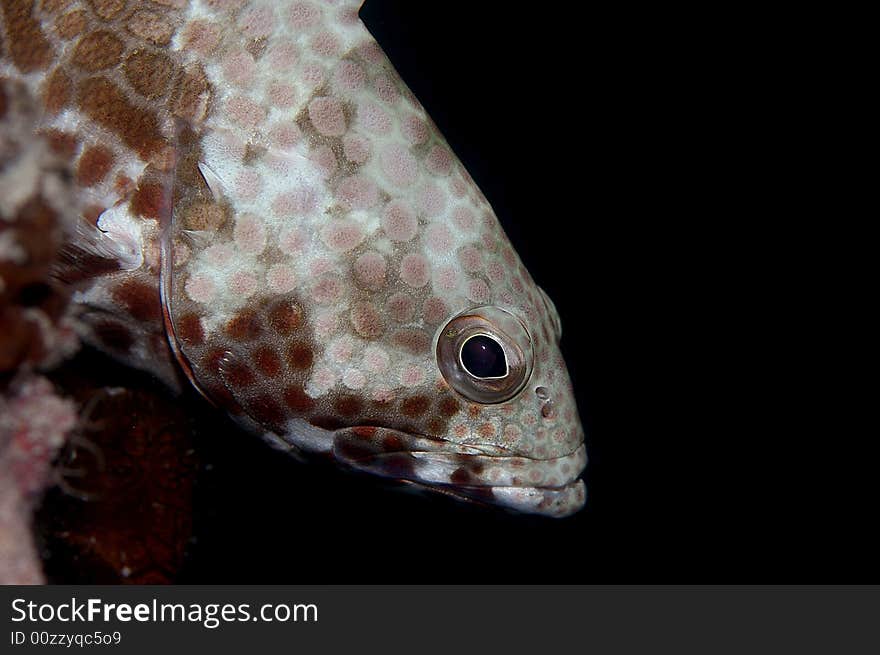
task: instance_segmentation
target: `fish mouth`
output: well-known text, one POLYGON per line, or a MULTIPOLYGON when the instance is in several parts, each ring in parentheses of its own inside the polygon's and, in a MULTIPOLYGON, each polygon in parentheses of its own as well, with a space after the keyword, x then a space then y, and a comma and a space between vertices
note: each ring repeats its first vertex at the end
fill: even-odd
POLYGON ((583 443, 567 454, 545 459, 528 457, 496 445, 482 444, 464 444, 412 434, 384 427, 362 426, 330 430, 308 426, 310 448, 299 444, 302 449, 323 452, 347 468, 404 482, 416 487, 463 500, 498 506, 519 512, 555 517, 569 516, 583 508, 586 500, 586 487, 580 477, 587 463, 586 449, 583 443))

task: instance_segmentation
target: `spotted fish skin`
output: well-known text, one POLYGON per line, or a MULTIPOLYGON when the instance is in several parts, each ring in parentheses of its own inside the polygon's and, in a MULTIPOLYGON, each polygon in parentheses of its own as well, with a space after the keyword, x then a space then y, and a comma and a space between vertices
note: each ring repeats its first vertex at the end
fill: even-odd
POLYGON ((532 513, 564 517, 584 506, 585 442, 567 370, 557 345, 561 334, 557 311, 521 264, 489 204, 357 16, 359 2, 247 2, 243 0, 50 0, 40 3, 0 0, 6 45, 0 76, 25 82, 45 106, 40 127, 73 162, 83 212, 81 238, 70 245, 70 267, 58 274, 77 287, 82 337, 130 365, 149 370, 173 386, 183 373, 209 400, 279 448, 333 459, 346 466, 465 498, 532 513), (462 367, 462 358, 442 361, 444 339, 454 338, 463 316, 503 335, 518 333, 527 366, 521 387, 510 398, 476 402, 466 388, 452 386, 440 366, 462 367))

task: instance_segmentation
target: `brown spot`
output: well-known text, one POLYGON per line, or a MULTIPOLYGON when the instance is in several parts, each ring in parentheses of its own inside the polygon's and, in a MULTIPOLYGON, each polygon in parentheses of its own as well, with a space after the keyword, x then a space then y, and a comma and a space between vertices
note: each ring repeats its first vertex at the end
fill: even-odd
POLYGON ((46 12, 52 14, 58 14, 68 9, 73 4, 73 0, 44 0, 41 4, 41 9, 46 12))
POLYGON ((201 323, 200 317, 194 313, 189 313, 184 315, 176 321, 174 326, 176 335, 180 340, 192 345, 201 345, 204 341, 204 334, 201 323))
POLYGON ((301 387, 293 386, 288 386, 283 392, 283 399, 287 406, 296 412, 303 413, 310 411, 314 407, 315 401, 307 395, 301 387))
POLYGON ((269 394, 264 393, 256 396, 247 402, 247 412, 262 424, 271 427, 276 428, 282 424, 285 417, 285 414, 282 408, 269 394))
POLYGON ((437 417, 431 417, 426 424, 426 433, 432 436, 439 436, 447 434, 448 421, 437 417))
POLYGON ((350 315, 352 324, 358 334, 367 339, 375 339, 381 336, 384 331, 384 323, 381 315, 373 304, 365 302, 358 302, 353 305, 350 315))
POLYGON ((472 404, 468 406, 468 414, 470 418, 474 419, 478 418, 480 414, 482 409, 479 405, 472 404))
POLYGON ((293 333, 302 324, 303 314, 302 308, 295 304, 285 302, 276 306, 270 311, 268 319, 270 324, 278 333, 285 334, 293 333))
POLYGON ((414 458, 408 453, 393 453, 376 458, 374 468, 382 474, 391 478, 406 479, 415 479, 414 458))
POLYGON ((334 403, 334 408, 340 415, 348 417, 356 415, 363 408, 363 403, 361 399, 356 396, 350 395, 344 395, 336 400, 334 403))
POLYGON ((426 396, 415 396, 404 399, 401 405, 401 412, 406 416, 414 418, 422 415, 426 412, 430 405, 430 399, 426 396))
POLYGON ((155 98, 163 96, 167 91, 172 76, 173 66, 171 59, 162 53, 156 53, 146 50, 136 50, 129 55, 122 67, 127 80, 138 93, 147 98, 155 98))
POLYGON ((45 108, 49 114, 54 115, 60 112, 68 103, 71 97, 71 81, 67 74, 59 68, 50 74, 46 81, 43 92, 43 100, 45 108))
POLYGON ((182 219, 185 227, 190 230, 196 231, 215 230, 222 226, 226 220, 226 213, 223 207, 217 203, 204 201, 196 201, 183 211, 182 219))
POLYGON ((247 341, 252 340, 259 336, 262 330, 260 319, 254 311, 247 310, 243 310, 226 324, 225 331, 228 336, 239 341, 247 341))
POLYGON ((70 159, 77 152, 78 142, 76 135, 68 133, 55 129, 50 129, 44 132, 50 148, 57 155, 70 159))
POLYGON ((430 349, 431 339, 424 330, 416 329, 402 329, 395 332, 392 336, 392 342, 397 346, 412 354, 421 354, 425 353, 430 349))
POLYGON ((241 388, 253 385, 256 379, 252 371, 243 363, 234 358, 230 358, 227 353, 224 353, 224 358, 221 359, 219 365, 223 379, 233 388, 241 388))
POLYGON ((83 36, 75 47, 72 57, 72 61, 81 68, 90 72, 95 72, 116 66, 118 64, 123 51, 123 45, 120 39, 111 32, 104 30, 99 30, 83 36))
POLYGON ((160 13, 152 11, 141 10, 136 13, 128 20, 127 25, 128 30, 133 34, 156 45, 164 46, 169 44, 174 33, 175 29, 172 23, 170 22, 160 13))
POLYGON ((161 317, 161 309, 159 293, 157 288, 139 280, 130 280, 113 288, 111 294, 116 302, 122 305, 132 317, 139 321, 159 321, 161 317))
POLYGON ((55 24, 58 35, 64 39, 71 39, 77 36, 83 32, 87 25, 87 18, 85 10, 76 10, 68 13, 57 19, 55 24))
POLYGON ((394 433, 383 438, 382 443, 383 449, 387 452, 396 452, 404 449, 404 445, 402 439, 394 433))
POLYGON ((32 14, 33 3, 20 0, 0 0, 6 29, 6 49, 16 67, 23 73, 28 73, 48 68, 55 55, 53 48, 40 27, 40 23, 32 14))
POLYGON ((204 118, 210 97, 210 87, 205 73, 200 65, 193 65, 182 72, 177 79, 172 95, 171 109, 173 114, 179 117, 188 119, 194 122, 199 122, 204 118))
POLYGON ((266 376, 271 378, 278 376, 281 371, 281 360, 276 351, 269 346, 262 346, 253 353, 254 362, 259 370, 266 376))
POLYGON ((167 217, 170 213, 170 198, 164 185, 157 183, 144 183, 137 188, 131 201, 131 210, 136 215, 149 218, 160 219, 167 217))
POLYGON ((135 150, 144 161, 148 161, 167 145, 160 134, 158 120, 154 114, 130 103, 120 89, 108 79, 101 77, 85 79, 79 86, 78 101, 81 108, 90 118, 115 133, 131 148, 135 150))
POLYGON ((377 431, 377 428, 373 426, 357 426, 352 428, 352 433, 359 438, 367 440, 371 440, 375 435, 377 431))
POLYGON ((95 335, 100 342, 112 350, 118 352, 127 353, 130 349, 134 342, 134 338, 126 326, 113 321, 104 321, 95 324, 93 328, 95 335))
POLYGON ((495 429, 493 425, 489 423, 483 423, 478 426, 477 431, 480 436, 484 438, 492 438, 495 434, 495 429))
POLYGON ((86 187, 90 187, 102 181, 111 169, 114 160, 112 152, 104 146, 98 145, 86 149, 80 158, 77 169, 76 178, 79 185, 86 187))
POLYGON ((450 481, 455 484, 465 486, 475 484, 477 481, 467 469, 463 468, 457 468, 450 476, 450 481))
POLYGON ((460 411, 461 407, 458 401, 454 398, 450 396, 444 396, 441 400, 438 406, 440 413, 445 417, 452 417, 460 411))
POLYGON ((90 0, 92 6, 96 14, 101 18, 105 20, 110 20, 116 16, 121 11, 125 8, 126 0, 90 0))
POLYGON ((307 343, 301 342, 293 342, 288 350, 288 362, 290 367, 294 369, 306 369, 310 368, 313 362, 313 354, 311 349, 307 343))

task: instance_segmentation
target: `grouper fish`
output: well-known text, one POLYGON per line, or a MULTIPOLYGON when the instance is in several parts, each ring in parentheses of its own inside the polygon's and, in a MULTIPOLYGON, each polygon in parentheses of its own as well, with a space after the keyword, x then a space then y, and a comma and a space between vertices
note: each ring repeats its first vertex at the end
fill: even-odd
POLYGON ((585 503, 586 448, 569 376, 558 346, 562 331, 557 310, 521 264, 488 202, 357 16, 360 2, 349 0, 0 0, 0 82, 22 86, 37 100, 36 135, 71 167, 76 225, 56 274, 74 293, 77 326, 83 340, 128 365, 151 373, 172 387, 188 380, 209 403, 273 446, 303 459, 316 458, 458 498, 556 518, 577 512, 585 503))

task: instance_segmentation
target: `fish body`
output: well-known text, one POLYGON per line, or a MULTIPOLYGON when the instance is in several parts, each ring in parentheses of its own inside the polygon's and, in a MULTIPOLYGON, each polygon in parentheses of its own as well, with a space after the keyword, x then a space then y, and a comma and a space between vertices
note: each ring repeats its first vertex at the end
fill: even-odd
POLYGON ((335 460, 347 467, 464 498, 532 513, 564 517, 584 506, 586 451, 569 376, 557 345, 562 331, 554 305, 530 277, 504 234, 491 207, 358 17, 359 2, 204 0, 50 0, 40 3, 0 0, 5 39, 0 77, 25 84, 43 103, 38 132, 71 163, 80 217, 59 277, 75 288, 81 337, 134 367, 150 371, 174 387, 182 374, 212 403, 283 451, 335 460))

